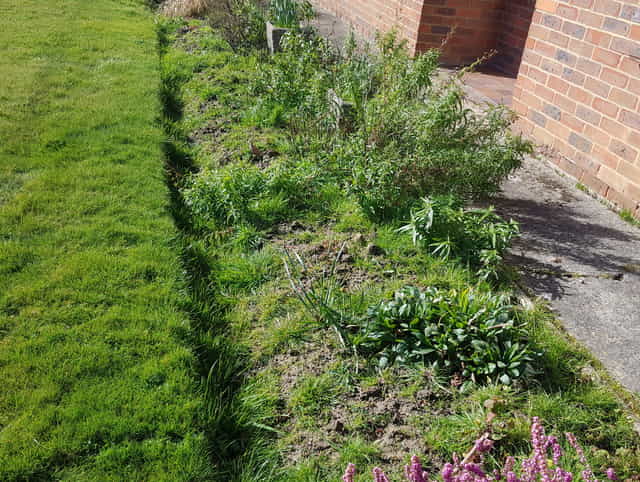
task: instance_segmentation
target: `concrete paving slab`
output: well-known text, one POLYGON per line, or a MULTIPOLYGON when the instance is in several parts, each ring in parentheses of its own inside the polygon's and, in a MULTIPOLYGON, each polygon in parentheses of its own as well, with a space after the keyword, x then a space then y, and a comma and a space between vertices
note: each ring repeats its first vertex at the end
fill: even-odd
POLYGON ((640 394, 640 229, 627 223, 600 202, 577 188, 575 181, 558 173, 544 160, 530 158, 503 184, 503 193, 494 200, 500 214, 515 219, 521 223, 522 238, 514 244, 511 261, 522 274, 522 281, 537 295, 547 299, 567 330, 590 350, 624 386, 640 394))

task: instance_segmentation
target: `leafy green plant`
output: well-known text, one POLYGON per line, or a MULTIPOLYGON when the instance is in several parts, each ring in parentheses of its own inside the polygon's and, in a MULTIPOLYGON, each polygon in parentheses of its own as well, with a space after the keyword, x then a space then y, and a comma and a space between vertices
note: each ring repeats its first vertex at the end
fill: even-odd
POLYGON ((382 302, 370 308, 364 320, 360 332, 351 339, 359 351, 378 357, 380 368, 396 363, 406 365, 421 363, 433 364, 435 368, 473 382, 496 382, 508 385, 519 379, 525 380, 534 373, 534 362, 537 357, 527 338, 525 327, 518 319, 514 309, 505 297, 481 293, 468 289, 460 291, 446 291, 432 288, 422 291, 415 287, 407 287, 395 294, 391 301, 382 302))
POLYGON ((621 219, 630 224, 635 226, 640 227, 640 220, 634 216, 633 212, 632 211, 627 209, 624 209, 620 211, 619 215, 621 219))
POLYGON ((331 85, 330 66, 336 63, 336 53, 326 40, 318 37, 308 38, 300 33, 288 32, 281 41, 281 52, 271 58, 271 63, 265 65, 254 79, 251 86, 251 94, 257 98, 256 106, 251 113, 251 119, 255 124, 270 125, 288 125, 300 129, 318 123, 327 113, 327 92, 331 85), (274 117, 274 111, 279 114, 274 117), (282 121, 276 124, 274 120, 282 121))
POLYGON ((301 21, 312 19, 314 14, 312 6, 307 0, 271 0, 269 10, 269 16, 272 23, 278 27, 289 28, 294 28, 298 27, 301 21))
POLYGON ((512 241, 519 233, 519 225, 514 219, 507 222, 494 213, 493 208, 466 210, 462 207, 462 202, 454 196, 444 196, 431 199, 425 197, 422 208, 413 210, 410 223, 400 228, 400 232, 408 232, 412 235, 414 243, 423 246, 432 254, 446 259, 455 258, 474 268, 482 279, 493 279, 497 278, 504 253, 509 247, 512 241))

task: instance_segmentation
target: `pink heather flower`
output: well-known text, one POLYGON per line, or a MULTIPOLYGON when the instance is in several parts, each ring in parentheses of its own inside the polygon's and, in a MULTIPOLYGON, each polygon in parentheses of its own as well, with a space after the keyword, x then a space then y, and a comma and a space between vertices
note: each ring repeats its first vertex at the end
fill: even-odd
POLYGON ((469 463, 464 466, 464 470, 472 474, 474 474, 480 477, 486 477, 485 473, 479 465, 474 463, 469 463))
POLYGON ((475 442, 475 450, 480 453, 484 453, 488 452, 493 449, 494 444, 493 440, 490 439, 486 437, 482 437, 475 442))
POLYGON ((343 482, 354 482, 354 478, 356 471, 355 465, 353 463, 349 463, 351 464, 348 464, 347 468, 342 478, 343 482))
MULTIPOLYGON (((544 428, 537 417, 532 420, 531 433, 531 442, 533 450, 529 458, 524 459, 516 469, 516 461, 514 457, 507 457, 501 470, 496 470, 491 474, 486 474, 483 466, 482 453, 491 450, 494 442, 487 437, 482 437, 475 442, 475 452, 481 454, 480 461, 463 464, 457 455, 453 454, 453 463, 446 463, 441 470, 442 481, 448 482, 572 482, 577 475, 563 469, 560 464, 563 453, 557 438, 553 436, 546 436, 544 428), (553 460, 548 460, 550 455, 553 460)), ((584 482, 600 482, 595 476, 582 449, 573 434, 566 433, 567 440, 578 456, 584 470, 580 474, 584 482)), ((409 465, 405 465, 405 477, 408 482, 429 482, 428 474, 424 472, 419 457, 413 456, 409 465)), ((346 482, 353 482, 355 474, 355 468, 354 464, 349 464, 342 480, 346 482)), ((388 478, 380 468, 375 468, 373 472, 375 482, 389 482, 388 478)), ((619 480, 613 469, 609 468, 606 472, 607 479, 613 481, 619 480)))
POLYGON ((591 468, 585 456, 584 452, 582 448, 578 443, 575 436, 571 433, 567 432, 565 435, 570 444, 574 449, 578 455, 580 461, 584 468, 582 475, 584 482, 597 482, 591 468))
POLYGON ((383 471, 378 467, 377 467, 373 469, 374 481, 377 482, 390 482, 389 480, 383 471))
POLYGON ((441 473, 443 478, 444 482, 453 482, 454 466, 450 463, 446 463, 443 468, 441 473))
POLYGON ((551 447, 553 456, 554 465, 558 466, 560 462, 560 458, 562 457, 563 453, 557 438, 554 436, 548 436, 548 442, 551 447))
POLYGON ((411 465, 406 467, 405 468, 405 476, 409 482, 428 482, 425 478, 425 474, 422 468, 421 462, 418 457, 414 455, 411 458, 411 465))
POLYGON ((505 462, 503 470, 503 474, 505 473, 512 472, 515 466, 516 461, 514 457, 512 456, 508 456, 505 462))

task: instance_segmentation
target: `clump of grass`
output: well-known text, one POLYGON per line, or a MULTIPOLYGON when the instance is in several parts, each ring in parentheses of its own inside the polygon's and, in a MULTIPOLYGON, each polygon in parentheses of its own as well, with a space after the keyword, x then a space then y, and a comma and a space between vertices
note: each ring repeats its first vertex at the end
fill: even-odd
POLYGON ((637 227, 640 227, 640 219, 636 218, 633 213, 629 210, 628 209, 624 209, 620 211, 619 215, 621 219, 630 224, 637 227))

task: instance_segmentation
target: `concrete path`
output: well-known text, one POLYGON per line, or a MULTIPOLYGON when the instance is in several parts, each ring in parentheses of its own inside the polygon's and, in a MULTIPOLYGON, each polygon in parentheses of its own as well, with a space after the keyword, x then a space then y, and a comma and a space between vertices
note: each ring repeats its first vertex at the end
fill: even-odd
MULTIPOLYGON (((557 172, 543 157, 539 159, 531 158, 505 182, 502 194, 492 201, 502 215, 516 219, 521 223, 522 236, 513 249, 512 263, 522 272, 522 281, 536 295, 545 298, 568 331, 598 357, 613 376, 633 392, 640 393, 640 229, 621 220, 616 213, 577 188, 575 182, 557 172)), ((510 104, 515 79, 498 75, 479 72, 466 77, 466 87, 470 102, 480 105, 487 102, 510 104)), ((339 46, 350 33, 349 25, 321 9, 314 23, 319 33, 339 46)))
POLYGON ((508 179, 503 186, 504 192, 494 203, 502 215, 516 219, 521 223, 522 236, 512 251, 514 264, 522 273, 522 281, 536 294, 548 300, 552 308, 568 331, 591 351, 624 386, 636 393, 640 392, 640 229, 625 222, 601 203, 575 187, 575 182, 557 173, 543 160, 527 159, 523 167, 508 179))

